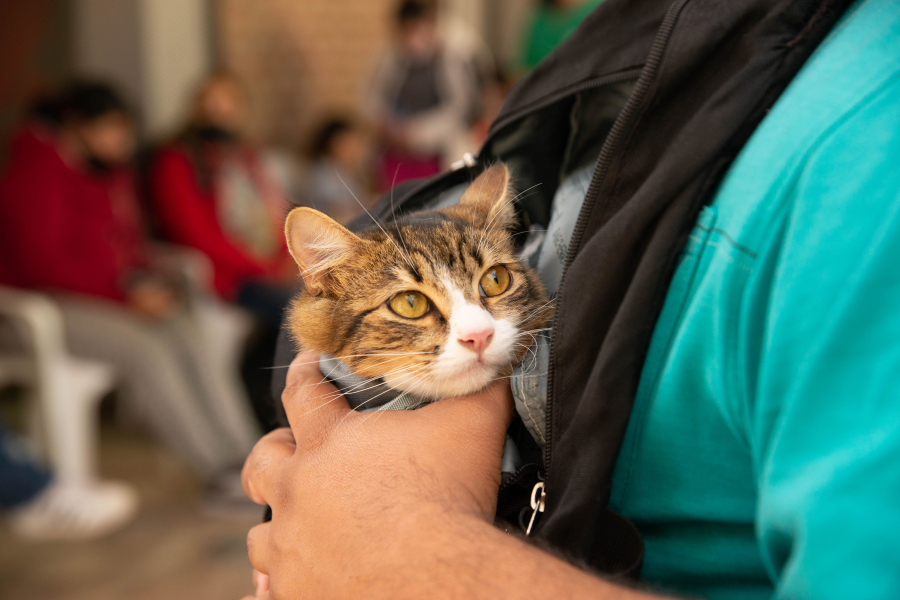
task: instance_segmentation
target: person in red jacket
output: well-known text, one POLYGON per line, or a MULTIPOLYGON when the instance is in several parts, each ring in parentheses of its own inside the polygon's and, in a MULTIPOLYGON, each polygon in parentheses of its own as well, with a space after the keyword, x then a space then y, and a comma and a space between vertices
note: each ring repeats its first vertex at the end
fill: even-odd
POLYGON ((288 205, 285 194, 278 184, 265 170, 255 149, 241 139, 240 134, 246 119, 246 102, 243 90, 235 79, 225 74, 217 74, 204 81, 195 100, 191 121, 173 143, 166 146, 158 153, 151 172, 150 185, 156 214, 166 235, 174 242, 197 248, 210 258, 214 265, 216 288, 224 299, 237 299, 242 286, 249 281, 268 282, 277 285, 284 281, 283 273, 289 272, 290 262, 283 236, 283 221, 288 205))
POLYGON ((152 167, 149 181, 154 211, 164 233, 172 242, 196 248, 208 256, 214 267, 216 288, 223 299, 235 301, 256 316, 257 329, 248 347, 243 366, 244 378, 260 419, 264 424, 275 423, 269 393, 269 373, 283 311, 289 301, 297 282, 297 273, 284 242, 283 223, 289 204, 282 188, 267 172, 256 149, 242 139, 241 134, 247 119, 247 99, 242 85, 230 74, 216 73, 202 82, 195 99, 190 122, 176 139, 159 151, 152 167))
POLYGON ((189 461, 203 477, 212 482, 240 461, 259 435, 240 387, 211 359, 197 316, 186 300, 186 289, 174 276, 155 266, 148 243, 129 164, 134 154, 135 137, 132 119, 118 95, 105 84, 75 81, 58 94, 38 102, 29 120, 12 139, 8 163, 0 178, 0 284, 45 291, 53 296, 63 313, 67 343, 72 353, 113 364, 120 382, 123 408, 147 423, 165 441, 189 461))

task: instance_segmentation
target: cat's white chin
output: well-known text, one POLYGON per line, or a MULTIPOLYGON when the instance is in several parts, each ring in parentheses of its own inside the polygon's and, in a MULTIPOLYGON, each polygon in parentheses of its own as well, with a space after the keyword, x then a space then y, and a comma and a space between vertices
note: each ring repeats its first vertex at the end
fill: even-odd
POLYGON ((499 366, 473 360, 468 366, 461 365, 450 372, 444 368, 439 375, 432 372, 423 375, 411 380, 402 376, 393 377, 385 377, 385 383, 391 388, 410 393, 433 400, 469 395, 477 392, 483 389, 495 379, 500 368, 499 366))

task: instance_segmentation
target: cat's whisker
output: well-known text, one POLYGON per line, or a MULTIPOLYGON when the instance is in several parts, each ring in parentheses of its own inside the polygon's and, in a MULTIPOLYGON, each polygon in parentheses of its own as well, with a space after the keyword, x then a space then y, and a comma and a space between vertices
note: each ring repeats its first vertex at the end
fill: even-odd
MULTIPOLYGON (((352 358, 375 356, 394 356, 401 357, 417 355, 429 355, 433 353, 427 351, 421 352, 412 352, 390 353, 367 353, 350 355, 332 356, 333 359, 342 360, 352 358)), ((266 369, 288 368, 292 365, 278 365, 280 366, 264 367, 266 369)), ((296 364, 303 365, 315 364, 319 362, 318 360, 299 363, 296 364)))
POLYGON ((534 329, 530 330, 520 331, 521 334, 527 334, 538 333, 544 331, 549 331, 553 329, 549 327, 544 328, 534 329))
POLYGON ((397 250, 399 254, 404 257, 411 268, 418 273, 418 272, 409 254, 404 254, 388 233, 378 220, 374 217, 366 207, 358 198, 336 170, 335 172, 341 182, 351 195, 363 209, 366 213, 384 234, 397 250))
MULTIPOLYGON (((361 425, 365 423, 373 417, 380 413, 384 413, 389 412, 386 410, 375 410, 370 412, 376 415, 367 415, 365 419, 361 423, 361 425)), ((405 380, 401 382, 404 386, 408 383, 417 375, 422 371, 417 371, 409 374, 405 380)))
POLYGON ((515 325, 519 326, 518 325, 528 320, 542 310, 549 308, 552 303, 553 305, 554 300, 549 300, 549 301, 536 308, 516 322, 515 325))
MULTIPOLYGON (((409 369, 423 369, 429 365, 429 363, 422 363, 410 366, 401 366, 387 371, 377 376, 367 378, 365 381, 353 385, 342 391, 345 393, 357 393, 378 387, 380 385, 384 385, 383 378, 397 374, 409 369), (375 385, 364 389, 359 389, 361 387, 378 380, 382 380, 375 385)), ((376 367, 391 361, 383 361, 375 366, 376 367)))
MULTIPOLYGON (((349 393, 357 393, 383 385, 383 382, 379 382, 375 385, 365 389, 355 389, 380 380, 383 376, 388 376, 401 371, 408 367, 400 367, 400 368, 387 372, 383 375, 365 378, 364 380, 344 390, 339 390, 331 395, 335 397, 349 393)), ((326 375, 320 380, 313 383, 307 384, 286 386, 286 389, 298 389, 304 387, 312 387, 328 380, 326 375)))
MULTIPOLYGON (((355 394, 361 393, 378 387, 384 385, 386 385, 383 380, 384 377, 395 375, 401 373, 410 367, 400 367, 373 378, 370 378, 369 381, 363 383, 359 383, 349 387, 342 391, 345 395, 350 393, 355 394), (375 385, 361 388, 359 387, 373 382, 378 381, 375 385)), ((365 404, 368 400, 359 405, 365 404)))
MULTIPOLYGON (((487 249, 487 253, 491 253, 495 251, 499 248, 507 245, 508 239, 504 239, 498 241, 487 249)), ((535 230, 529 229, 530 230, 518 232, 505 237, 509 238, 513 238, 522 235, 528 235, 534 232, 542 232, 546 233, 546 229, 541 230, 536 228, 535 230)))
POLYGON ((520 192, 513 197, 513 199, 518 199, 522 197, 523 195, 541 185, 541 183, 538 183, 520 192))
MULTIPOLYGON (((401 164, 398 164, 393 179, 390 193, 391 213, 398 235, 406 251, 407 255, 411 257, 408 247, 402 235, 402 231, 398 225, 396 225, 396 216, 394 206, 394 188, 401 164)), ((413 270, 418 273, 417 269, 413 266, 413 270)))
MULTIPOLYGON (((400 367, 400 368, 389 371, 382 375, 366 378, 359 382, 343 390, 339 390, 331 395, 335 397, 352 393, 361 393, 378 387, 385 384, 380 380, 385 376, 389 376, 395 373, 399 372, 408 367, 400 367), (367 387, 364 386, 375 383, 367 387)), ((327 381, 327 376, 318 382, 310 384, 290 386, 287 387, 293 389, 293 388, 306 387, 317 385, 323 381, 327 381)))
POLYGON ((540 182, 520 193, 513 196, 506 201, 499 211, 498 209, 495 214, 482 232, 481 239, 480 237, 478 247, 481 247, 485 237, 489 233, 493 231, 493 225, 496 220, 502 213, 502 208, 504 208, 518 199, 525 193, 541 185, 540 182))
MULTIPOLYGON (((380 393, 365 401, 352 410, 355 412, 361 412, 360 408, 366 404, 375 400, 386 393, 396 390, 390 389, 386 389, 385 391, 380 393)), ((419 368, 409 373, 405 379, 398 383, 404 384, 420 373, 424 368, 419 368)), ((342 424, 349 414, 349 413, 340 420, 339 426, 342 424)), ((388 412, 386 411, 372 411, 375 412, 388 412)), ((365 422, 365 418, 363 422, 365 422)))
MULTIPOLYGON (((341 397, 345 396, 347 392, 355 393, 359 393, 384 385, 383 382, 379 382, 375 385, 361 390, 343 390, 345 391, 338 390, 330 394, 327 394, 322 397, 327 400, 314 409, 311 410, 303 414, 308 414, 336 400, 341 397)), ((306 387, 319 384, 326 380, 324 378, 316 383, 299 386, 288 386, 292 388, 306 387)), ((368 384, 381 378, 380 376, 378 377, 369 378, 368 384)), ((373 399, 390 391, 388 388, 386 391, 373 397, 373 399)), ((360 407, 356 407, 355 411, 360 407)), ((367 402, 372 399, 365 401, 367 402)))
POLYGON ((518 347, 522 348, 526 350, 533 350, 536 342, 536 338, 532 337, 531 343, 527 343, 520 341, 515 342, 514 347, 518 347))

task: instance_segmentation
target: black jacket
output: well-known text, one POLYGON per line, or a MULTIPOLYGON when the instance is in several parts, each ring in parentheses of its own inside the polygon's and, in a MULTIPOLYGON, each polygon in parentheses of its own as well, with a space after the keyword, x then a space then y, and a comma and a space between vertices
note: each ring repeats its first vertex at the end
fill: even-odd
MULTIPOLYGON (((395 212, 413 211, 447 188, 472 179, 488 164, 500 158, 512 168, 519 190, 541 184, 518 205, 524 226, 548 223, 551 201, 559 181, 574 170, 599 160, 573 236, 559 293, 550 356, 548 441, 543 458, 547 510, 536 522, 536 534, 571 557, 603 572, 637 574, 643 548, 632 526, 606 509, 612 473, 627 424, 649 342, 679 256, 701 208, 709 203, 728 167, 775 101, 851 2, 843 0, 606 0, 583 22, 579 29, 511 92, 473 166, 396 189, 393 200, 395 212)), ((392 207, 386 197, 372 214, 390 220, 392 207)), ((289 363, 290 349, 284 346, 276 364, 289 363)), ((274 390, 278 395, 283 387, 283 373, 274 390)))

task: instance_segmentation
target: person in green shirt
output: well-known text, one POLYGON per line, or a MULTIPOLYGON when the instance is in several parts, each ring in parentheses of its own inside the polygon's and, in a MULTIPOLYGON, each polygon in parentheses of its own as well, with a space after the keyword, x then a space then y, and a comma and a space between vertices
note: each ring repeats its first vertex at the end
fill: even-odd
POLYGON ((532 69, 540 62, 562 42, 571 35, 585 17, 600 4, 601 0, 542 0, 531 17, 526 33, 516 69, 524 74, 532 69))
POLYGON ((272 523, 256 526, 249 538, 251 564, 270 576, 260 579, 260 598, 321 597, 573 598, 647 600, 688 596, 719 600, 894 600, 900 597, 900 3, 896 0, 858 0, 819 46, 752 135, 692 231, 658 320, 612 483, 611 507, 636 523, 647 546, 639 590, 597 578, 491 526, 500 456, 485 449, 500 447, 511 410, 508 384, 468 397, 439 402, 418 411, 384 414, 367 424, 334 395, 335 387, 323 382, 310 354, 301 354, 290 369, 284 402, 293 431, 279 430, 264 438, 245 463, 244 482, 251 499, 277 501, 272 523))

